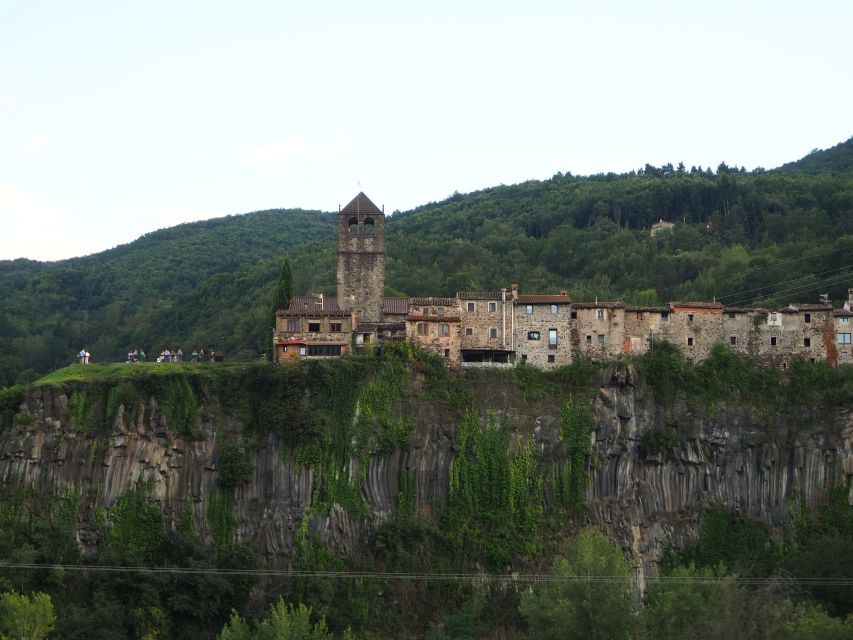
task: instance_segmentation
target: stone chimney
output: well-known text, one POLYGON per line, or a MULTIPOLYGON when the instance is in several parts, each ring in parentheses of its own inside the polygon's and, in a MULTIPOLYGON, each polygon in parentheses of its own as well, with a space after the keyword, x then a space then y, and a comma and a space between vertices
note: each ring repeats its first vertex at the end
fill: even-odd
POLYGON ((319 293, 318 296, 319 306, 321 310, 324 308, 324 297, 322 293, 319 293))
POLYGON ((512 283, 511 286, 512 300, 517 302, 518 298, 518 283, 512 283))
POLYGON ((568 293, 567 290, 561 290, 560 292, 560 296, 563 297, 568 297, 568 293))

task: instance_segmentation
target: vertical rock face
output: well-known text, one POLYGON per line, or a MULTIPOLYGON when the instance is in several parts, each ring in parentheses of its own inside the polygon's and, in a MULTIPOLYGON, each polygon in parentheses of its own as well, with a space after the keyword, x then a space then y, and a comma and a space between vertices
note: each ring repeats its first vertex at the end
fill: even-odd
MULTIPOLYGON (((593 403, 597 424, 590 458, 589 519, 619 540, 642 574, 653 571, 665 545, 680 547, 695 538, 702 509, 716 503, 781 528, 792 500, 814 500, 828 482, 841 482, 853 476, 853 415, 850 410, 805 410, 800 414, 768 416, 737 403, 723 403, 710 410, 679 404, 665 410, 635 386, 629 371, 622 370, 600 387, 593 403), (640 446, 649 432, 672 432, 667 447, 653 452, 640 446)), ((43 496, 67 494, 69 488, 80 495, 77 530, 81 548, 92 550, 100 539, 93 514, 142 482, 151 498, 161 503, 167 522, 190 510, 200 534, 210 541, 212 534, 206 520, 207 504, 216 487, 222 435, 240 433, 242 425, 213 401, 199 409, 200 439, 189 441, 175 436, 154 400, 131 406, 120 406, 109 434, 93 437, 87 425, 74 424, 68 396, 46 386, 31 391, 12 426, 0 434, 0 481, 8 487, 31 487, 43 496)), ((361 490, 369 511, 366 518, 356 518, 335 503, 322 513, 313 507, 319 484, 312 469, 294 461, 294 454, 270 435, 251 441, 252 476, 233 490, 237 540, 251 541, 274 563, 288 562, 302 526, 344 553, 355 553, 379 523, 395 517, 402 472, 414 480, 416 511, 426 518, 432 505, 447 501, 449 472, 453 463, 456 425, 439 407, 426 403, 417 410, 409 447, 348 465, 351 478, 362 478, 361 490)), ((521 401, 510 402, 492 387, 471 388, 480 407, 534 437, 544 465, 553 465, 558 439, 560 401, 545 401, 530 407, 521 401)))

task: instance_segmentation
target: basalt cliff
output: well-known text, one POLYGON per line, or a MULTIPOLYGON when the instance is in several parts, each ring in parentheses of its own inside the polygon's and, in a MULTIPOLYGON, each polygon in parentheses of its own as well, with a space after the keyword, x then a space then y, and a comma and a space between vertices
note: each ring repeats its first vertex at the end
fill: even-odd
MULTIPOLYGON (((322 409, 335 395, 294 374, 269 391, 241 378, 215 388, 194 381, 187 415, 177 417, 176 400, 143 385, 125 381, 123 395, 87 382, 36 386, 27 391, 0 435, 0 480, 7 489, 30 488, 39 496, 76 495, 76 537, 83 550, 95 550, 103 533, 104 515, 123 494, 141 487, 160 506, 168 524, 189 513, 202 540, 213 541, 210 508, 213 496, 227 494, 232 514, 234 541, 252 542, 269 563, 285 567, 294 553, 296 538, 305 528, 342 554, 359 554, 381 523, 397 518, 404 477, 413 479, 410 507, 415 517, 429 518, 448 501, 453 467, 459 452, 460 393, 481 417, 509 429, 511 444, 529 439, 537 468, 548 470, 561 465, 560 411, 573 387, 559 384, 534 392, 505 372, 454 372, 451 393, 428 393, 426 374, 409 369, 391 395, 388 411, 403 427, 395 437, 382 439, 383 424, 373 421, 368 439, 382 446, 358 447, 360 418, 369 407, 369 398, 345 389, 354 402, 353 412, 330 438, 323 430, 335 429, 328 420, 306 421, 306 414, 322 409), (328 498, 321 509, 322 487, 334 473, 343 474, 363 506, 359 512, 328 498), (253 384, 252 401, 230 403, 221 395, 242 384, 253 384), (346 453, 335 467, 316 464, 326 446, 346 453), (235 449, 243 467, 236 475, 225 467, 235 449), (100 393, 101 412, 82 409, 87 391, 89 404, 100 393), (265 411, 265 393, 275 405, 277 411, 265 411)), ((797 407, 787 411, 766 411, 758 404, 731 398, 700 406, 681 398, 668 406, 660 405, 631 365, 600 369, 583 389, 583 401, 591 404, 595 423, 586 460, 586 508, 565 520, 566 529, 592 523, 620 542, 640 577, 654 574, 664 547, 680 548, 695 540, 703 509, 717 504, 782 531, 793 501, 815 501, 827 484, 845 481, 853 474, 853 413, 850 407, 797 407)), ((546 483, 541 497, 545 511, 558 509, 546 483)))

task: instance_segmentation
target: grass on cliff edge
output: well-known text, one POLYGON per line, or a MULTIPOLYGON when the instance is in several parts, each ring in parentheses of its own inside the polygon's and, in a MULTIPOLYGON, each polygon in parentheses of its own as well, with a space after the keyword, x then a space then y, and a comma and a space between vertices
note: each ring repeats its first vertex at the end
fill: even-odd
POLYGON ((211 372, 223 369, 236 370, 254 365, 257 363, 159 363, 149 362, 147 363, 113 363, 84 365, 74 364, 54 371, 32 383, 33 387, 49 386, 58 385, 70 382, 108 382, 145 377, 156 375, 171 375, 181 373, 191 373, 195 374, 211 372))

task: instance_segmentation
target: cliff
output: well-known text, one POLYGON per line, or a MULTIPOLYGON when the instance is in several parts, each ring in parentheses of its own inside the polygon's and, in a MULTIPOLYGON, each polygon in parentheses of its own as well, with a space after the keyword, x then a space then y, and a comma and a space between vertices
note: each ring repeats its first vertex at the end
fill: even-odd
POLYGON ((559 415, 570 392, 591 399, 595 422, 587 458, 587 509, 577 518, 558 516, 557 537, 587 522, 596 523, 621 543, 641 577, 653 572, 666 545, 680 547, 695 539, 703 509, 716 503, 781 531, 793 500, 815 501, 826 484, 848 480, 853 474, 853 415, 849 406, 811 408, 794 404, 786 411, 771 411, 733 398, 701 406, 681 398, 668 406, 659 405, 631 365, 602 369, 583 387, 538 373, 539 387, 507 372, 436 372, 426 366, 354 368, 342 382, 331 363, 287 370, 219 373, 217 379, 191 378, 184 403, 149 379, 48 385, 31 388, 0 435, 0 478, 8 496, 16 489, 32 489, 39 497, 74 498, 76 536, 83 550, 94 550, 109 527, 113 509, 120 497, 137 488, 159 504, 168 524, 190 516, 201 539, 218 544, 251 541, 272 564, 285 565, 293 556, 298 537, 312 532, 342 554, 359 554, 381 523, 395 519, 404 507, 416 518, 429 519, 450 499, 451 473, 460 449, 460 420, 473 409, 506 428, 511 447, 530 441, 546 514, 565 514, 548 479, 566 460, 559 415))

